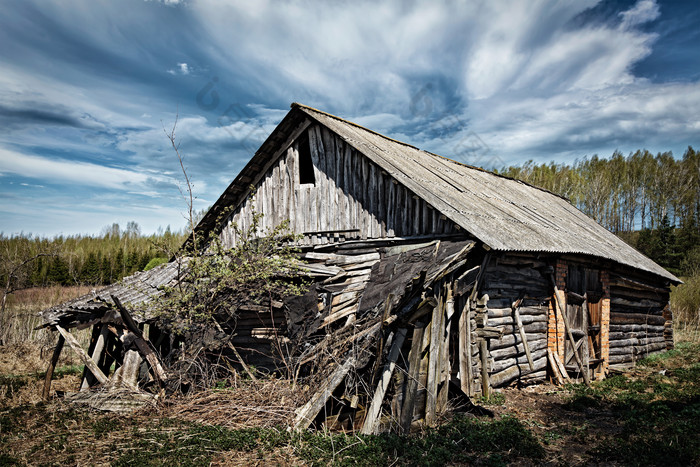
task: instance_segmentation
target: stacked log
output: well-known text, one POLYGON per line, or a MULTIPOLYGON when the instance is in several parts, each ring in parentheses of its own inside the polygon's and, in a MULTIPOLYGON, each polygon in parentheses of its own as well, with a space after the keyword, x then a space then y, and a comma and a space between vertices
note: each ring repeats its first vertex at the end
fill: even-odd
POLYGON ((532 384, 542 381, 546 378, 547 356, 547 298, 550 294, 547 278, 539 272, 546 264, 529 255, 516 255, 510 254, 506 257, 494 258, 485 270, 483 284, 479 292, 489 296, 487 327, 498 329, 499 337, 488 339, 489 363, 489 382, 492 387, 499 387, 514 383, 523 384, 532 384))
POLYGON ((651 354, 663 351, 672 346, 672 323, 665 315, 668 309, 669 293, 667 289, 656 287, 637 277, 631 277, 619 274, 612 274, 610 284, 611 305, 609 344, 610 364, 621 365, 631 364, 651 354))

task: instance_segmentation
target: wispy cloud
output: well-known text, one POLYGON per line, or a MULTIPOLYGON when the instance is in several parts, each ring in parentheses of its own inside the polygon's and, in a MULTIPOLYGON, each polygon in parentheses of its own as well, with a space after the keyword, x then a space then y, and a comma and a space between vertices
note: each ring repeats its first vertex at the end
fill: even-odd
POLYGON ((56 159, 51 159, 41 156, 24 154, 11 150, 0 148, 0 171, 14 174, 29 178, 44 180, 48 183, 57 183, 93 186, 121 190, 132 189, 138 185, 143 185, 164 177, 158 177, 151 174, 140 173, 121 168, 116 168, 90 163, 56 159))
MULTIPOLYGON (((68 186, 98 209, 102 189, 120 196, 125 207, 153 200, 172 210, 180 169, 163 131, 179 116, 177 136, 201 204, 217 197, 288 110, 290 101, 298 101, 342 116, 384 133, 449 157, 460 157, 460 147, 480 147, 498 161, 517 163, 529 159, 567 161, 586 154, 647 149, 681 151, 690 144, 698 145, 700 92, 699 11, 680 3, 646 0, 622 4, 606 0, 513 2, 500 0, 466 2, 416 1, 302 3, 231 0, 90 2, 85 0, 45 1, 27 0, 7 6, 0 18, 0 124, 0 171, 3 175, 3 198, 21 193, 23 202, 40 205, 48 194, 69 204, 77 199, 57 196, 68 186)), ((16 225, 30 220, 10 213, 3 220, 16 225)), ((143 213, 142 223, 154 218, 143 213)), ((76 216, 87 214, 73 207, 76 216)))

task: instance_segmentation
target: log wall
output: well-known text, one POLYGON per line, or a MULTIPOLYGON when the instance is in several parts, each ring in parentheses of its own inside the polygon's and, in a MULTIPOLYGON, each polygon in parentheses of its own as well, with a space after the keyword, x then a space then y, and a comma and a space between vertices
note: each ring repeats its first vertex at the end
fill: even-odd
POLYGON ((631 364, 651 354, 663 351, 673 346, 672 323, 669 310, 669 290, 652 283, 648 279, 627 275, 610 273, 611 302, 610 327, 610 364, 631 364))
POLYGON ((225 246, 233 246, 238 238, 233 223, 245 231, 251 224, 254 212, 264 213, 261 223, 263 229, 270 229, 288 219, 293 232, 304 235, 304 244, 326 244, 350 239, 383 238, 401 236, 422 236, 455 233, 458 229, 436 210, 404 187, 344 141, 324 127, 312 125, 282 155, 255 186, 255 197, 249 197, 232 212, 220 236, 225 246), (300 156, 300 147, 308 143, 312 162, 314 183, 300 184, 300 164, 305 163, 300 156))
POLYGON ((545 379, 547 364, 547 338, 548 304, 551 293, 548 279, 536 268, 545 268, 548 264, 530 255, 521 255, 510 254, 492 258, 485 269, 483 283, 479 291, 481 297, 488 296, 487 309, 487 320, 483 326, 500 336, 488 338, 488 370, 489 380, 492 387, 502 386, 516 382, 523 384, 536 383, 545 379), (519 317, 529 353, 529 358, 518 321, 519 317))

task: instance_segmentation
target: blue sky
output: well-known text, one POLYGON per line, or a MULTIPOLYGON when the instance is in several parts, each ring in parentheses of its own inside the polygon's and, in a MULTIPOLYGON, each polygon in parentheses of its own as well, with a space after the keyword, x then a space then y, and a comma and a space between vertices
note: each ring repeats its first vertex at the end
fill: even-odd
POLYGON ((671 151, 679 158, 688 146, 700 147, 700 9, 695 1, 471 1, 301 2, 187 0, 181 1, 1 0, 0 41, 0 230, 6 235, 21 232, 44 236, 99 233, 104 226, 136 220, 146 234, 162 227, 183 228, 186 206, 178 189, 182 178, 176 157, 164 133, 179 115, 177 134, 200 209, 212 204, 295 101, 350 119, 392 137, 469 164, 490 167, 534 161, 570 162, 587 155, 609 156, 614 151, 671 151))

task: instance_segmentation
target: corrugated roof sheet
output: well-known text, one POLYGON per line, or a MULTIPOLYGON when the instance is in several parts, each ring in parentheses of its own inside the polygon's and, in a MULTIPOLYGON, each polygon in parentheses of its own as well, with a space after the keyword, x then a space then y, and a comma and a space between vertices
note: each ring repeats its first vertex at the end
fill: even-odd
MULTIPOLYGON (((72 300, 45 310, 40 313, 47 325, 64 323, 90 321, 95 313, 100 313, 113 304, 112 295, 116 296, 123 305, 129 309, 143 311, 136 306, 149 302, 162 293, 161 287, 175 282, 180 270, 178 262, 174 261, 156 267, 146 272, 138 272, 114 284, 72 300)), ((136 316, 138 321, 140 316, 136 316)))
POLYGON ((495 250, 584 254, 607 259, 661 276, 674 282, 680 282, 675 276, 630 246, 561 197, 523 182, 498 175, 427 152, 389 138, 329 114, 298 104, 292 104, 293 109, 297 108, 338 135, 349 144, 385 170, 390 175, 433 206, 448 218, 495 250))

